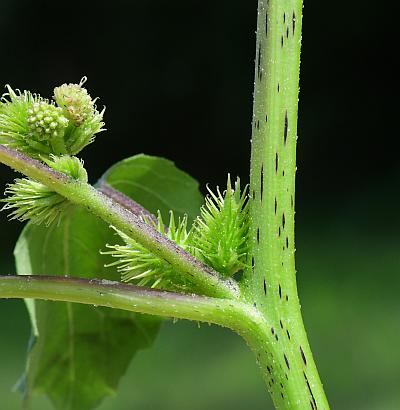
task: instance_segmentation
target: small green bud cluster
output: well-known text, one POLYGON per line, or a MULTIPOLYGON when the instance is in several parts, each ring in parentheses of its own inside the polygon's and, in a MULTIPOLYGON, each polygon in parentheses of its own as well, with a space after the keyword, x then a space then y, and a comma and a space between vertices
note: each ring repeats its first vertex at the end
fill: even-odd
MULTIPOLYGON (((187 230, 187 221, 186 217, 176 225, 172 210, 168 229, 165 228, 160 213, 156 225, 151 219, 145 219, 146 223, 152 224, 160 233, 166 236, 188 252, 197 257, 224 276, 231 276, 246 267, 246 260, 248 249, 249 218, 248 213, 247 190, 241 191, 239 178, 232 189, 230 177, 228 175, 227 189, 223 194, 218 189, 216 195, 209 189, 210 194, 201 210, 201 214, 195 221, 189 232, 187 230)), ((176 274, 168 262, 159 258, 125 234, 114 228, 123 241, 124 245, 106 245, 113 250, 104 253, 114 257, 118 260, 105 266, 117 266, 123 281, 135 281, 136 285, 156 287, 166 289, 190 289, 190 282, 182 282, 182 278, 176 274)))
POLYGON ((68 121, 62 114, 61 108, 55 106, 45 102, 39 102, 33 104, 32 108, 28 110, 28 120, 29 128, 33 136, 37 138, 40 141, 51 140, 64 136, 65 129, 68 125, 68 121))
POLYGON ((14 148, 26 153, 32 157, 39 158, 53 154, 58 155, 75 155, 92 142, 96 134, 104 130, 103 116, 105 109, 99 112, 95 105, 96 99, 92 99, 83 85, 86 81, 85 76, 79 84, 65 84, 54 89, 54 96, 55 102, 50 102, 40 96, 27 91, 21 92, 7 87, 8 92, 4 94, 0 103, 0 144, 14 148))
MULTIPOLYGON (((54 222, 59 222, 63 214, 68 208, 70 203, 62 196, 55 192, 45 185, 36 181, 26 178, 21 179, 16 179, 13 183, 8 185, 5 191, 7 197, 0 201, 6 203, 1 210, 10 211, 9 218, 24 221, 28 220, 37 225, 44 224, 48 226, 54 222)), ((82 161, 75 157, 65 156, 57 157, 53 155, 45 161, 52 169, 64 173, 70 177, 81 182, 87 182, 88 179, 86 171, 83 166, 82 161)))

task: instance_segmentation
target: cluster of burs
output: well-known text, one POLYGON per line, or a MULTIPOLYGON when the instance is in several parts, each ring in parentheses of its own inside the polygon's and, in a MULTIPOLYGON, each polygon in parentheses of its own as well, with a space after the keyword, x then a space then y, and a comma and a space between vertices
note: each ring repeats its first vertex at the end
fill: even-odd
POLYGON ((10 86, 6 86, 8 92, 2 96, 0 108, 0 143, 23 152, 34 158, 48 157, 52 154, 57 156, 64 155, 76 155, 87 145, 92 142, 95 135, 103 130, 103 120, 104 108, 100 113, 97 109, 95 104, 96 100, 91 97, 83 86, 86 81, 85 76, 79 84, 65 84, 54 89, 53 101, 27 91, 14 91, 10 86))
MULTIPOLYGON (((103 119, 104 109, 99 113, 95 104, 96 100, 91 97, 83 86, 86 81, 85 77, 77 84, 64 84, 54 89, 53 101, 28 91, 13 90, 10 86, 6 86, 7 91, 2 97, 0 104, 0 144, 20 152, 47 165, 51 168, 66 175, 75 180, 86 183, 88 179, 82 161, 74 156, 94 140, 95 135, 102 131, 104 124, 103 119)), ((47 225, 59 220, 68 205, 68 201, 45 185, 41 183, 28 178, 16 179, 14 183, 7 185, 4 209, 10 211, 10 219, 30 220, 34 223, 39 224, 43 223, 47 225)))
MULTIPOLYGON (((87 183, 88 177, 82 161, 75 156, 86 146, 92 142, 97 134, 104 130, 103 111, 98 111, 95 102, 83 86, 86 81, 85 76, 79 84, 64 84, 54 89, 53 100, 44 99, 40 95, 25 91, 13 90, 9 85, 0 102, 0 144, 20 152, 47 165, 54 170, 62 173, 78 183, 87 183)), ((190 228, 186 218, 176 220, 171 211, 168 227, 165 226, 160 214, 155 219, 143 217, 145 222, 152 225, 157 231, 226 277, 231 276, 245 268, 248 250, 248 233, 249 229, 247 189, 241 189, 239 179, 232 185, 228 175, 227 189, 221 192, 214 193, 210 190, 198 217, 190 228)), ((51 188, 37 181, 27 178, 21 178, 6 186, 3 210, 9 211, 10 218, 48 226, 59 222, 70 206, 70 202, 51 188)), ((186 285, 167 262, 159 258, 136 241, 114 228, 122 239, 123 244, 107 245, 109 249, 105 253, 116 257, 115 262, 108 265, 118 267, 123 281, 132 281, 137 284, 167 289, 185 287, 186 285)))

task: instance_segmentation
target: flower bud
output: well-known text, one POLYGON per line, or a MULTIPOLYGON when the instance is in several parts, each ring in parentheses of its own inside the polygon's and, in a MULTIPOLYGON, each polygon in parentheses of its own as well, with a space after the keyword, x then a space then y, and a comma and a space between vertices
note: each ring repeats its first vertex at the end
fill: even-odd
POLYGON ((69 119, 71 124, 66 133, 65 139, 68 154, 75 155, 94 140, 95 135, 103 130, 104 122, 103 123, 104 108, 100 113, 95 106, 96 99, 92 99, 83 85, 87 81, 87 77, 83 77, 79 84, 64 84, 54 89, 54 98, 59 107, 61 108, 64 116, 69 119))
POLYGON ((68 125, 68 120, 64 117, 60 108, 46 102, 41 101, 33 104, 32 108, 28 109, 28 117, 27 119, 30 131, 32 137, 40 141, 50 141, 57 138, 63 138, 65 129, 68 125))
POLYGON ((92 100, 86 89, 81 86, 87 81, 87 77, 83 77, 79 84, 64 84, 54 89, 54 98, 59 107, 63 110, 63 115, 73 122, 76 127, 79 127, 87 118, 93 114, 95 100, 92 100))

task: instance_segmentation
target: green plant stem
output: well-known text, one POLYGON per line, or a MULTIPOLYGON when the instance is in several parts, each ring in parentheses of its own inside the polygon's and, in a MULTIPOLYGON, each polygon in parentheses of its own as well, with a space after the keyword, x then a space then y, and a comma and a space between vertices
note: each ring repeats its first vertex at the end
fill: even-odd
POLYGON ((0 161, 31 178, 48 186, 53 190, 66 198, 72 203, 83 206, 109 224, 114 226, 150 250, 156 255, 166 260, 180 273, 187 276, 196 287, 197 292, 216 297, 237 298, 239 294, 237 283, 231 279, 224 279, 216 272, 202 263, 179 247, 172 241, 158 233, 153 227, 143 222, 141 218, 100 192, 90 185, 74 180, 61 173, 55 171, 41 163, 18 152, 0 145, 0 161))
POLYGON ((270 333, 275 342, 274 352, 262 348, 262 340, 258 347, 258 359, 262 366, 265 378, 276 408, 281 409, 298 409, 325 410, 329 408, 308 342, 301 315, 296 283, 294 231, 294 218, 297 124, 302 11, 302 0, 258 0, 257 45, 250 186, 251 197, 250 206, 252 243, 249 263, 252 267, 246 271, 243 289, 248 301, 254 303, 259 311, 271 325, 270 333))
POLYGON ((152 289, 103 280, 92 280, 66 277, 44 276, 0 276, 0 299, 19 298, 28 298, 77 303, 108 307, 136 312, 188 320, 212 323, 233 329, 242 335, 258 329, 263 319, 259 317, 257 311, 240 301, 194 295, 188 295, 165 291, 160 291, 152 289))

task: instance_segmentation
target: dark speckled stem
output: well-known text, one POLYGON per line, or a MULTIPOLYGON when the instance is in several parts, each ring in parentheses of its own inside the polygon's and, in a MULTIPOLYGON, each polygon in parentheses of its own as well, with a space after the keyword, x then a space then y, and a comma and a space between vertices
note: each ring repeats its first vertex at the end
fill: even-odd
POLYGON ((325 410, 329 408, 308 342, 301 315, 296 283, 294 229, 295 182, 296 164, 297 120, 299 85, 300 52, 302 17, 302 0, 259 0, 258 8, 257 41, 250 184, 251 252, 243 289, 249 303, 253 303, 271 325, 269 335, 270 343, 263 346, 262 342, 251 345, 255 350, 276 409, 294 409, 325 410), (271 341, 274 347, 270 349, 271 341))

